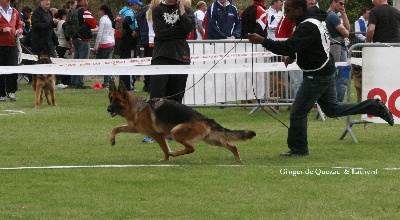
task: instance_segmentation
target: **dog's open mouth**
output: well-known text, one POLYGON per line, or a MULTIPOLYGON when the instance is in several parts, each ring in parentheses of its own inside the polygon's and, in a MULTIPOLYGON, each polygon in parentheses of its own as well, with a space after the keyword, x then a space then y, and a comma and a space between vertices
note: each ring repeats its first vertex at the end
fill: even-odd
POLYGON ((110 116, 112 117, 114 117, 119 113, 115 112, 110 112, 110 116))

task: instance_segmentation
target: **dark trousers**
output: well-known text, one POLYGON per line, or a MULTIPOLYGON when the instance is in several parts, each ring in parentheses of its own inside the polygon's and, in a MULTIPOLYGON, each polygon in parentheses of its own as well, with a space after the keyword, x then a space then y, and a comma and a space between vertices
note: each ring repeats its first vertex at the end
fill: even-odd
MULTIPOLYGON (((70 85, 71 83, 71 76, 69 75, 56 75, 57 81, 56 85, 61 83, 65 85, 70 85)), ((59 58, 65 58, 65 54, 70 48, 63 47, 57 46, 56 49, 57 54, 59 58)))
MULTIPOLYGON (((134 84, 136 80, 135 76, 129 75, 120 75, 119 78, 123 82, 126 87, 127 90, 129 91, 134 90, 134 84)), ((120 47, 119 52, 120 58, 123 59, 129 59, 131 58, 131 54, 132 50, 131 49, 127 49, 123 47, 120 47)))
MULTIPOLYGON (((19 52, 17 47, 15 46, 1 46, 0 49, 0 66, 17 66, 18 64, 18 54, 19 52)), ((5 97, 7 92, 8 93, 15 93, 18 89, 17 82, 18 78, 18 74, 16 73, 12 73, 14 74, 1 74, 0 77, 0 96, 5 97)))
MULTIPOLYGON (((144 57, 152 57, 153 49, 153 47, 149 47, 148 44, 146 45, 144 45, 144 57)), ((150 87, 150 75, 145 75, 144 78, 144 87, 143 89, 147 91, 149 91, 150 87)))
POLYGON ((288 131, 288 137, 287 142, 290 149, 295 152, 304 152, 308 151, 307 128, 307 115, 313 107, 316 102, 317 101, 324 113, 329 117, 337 117, 360 114, 369 114, 379 116, 378 99, 371 99, 355 104, 337 103, 337 95, 335 85, 335 75, 333 71, 332 74, 328 76, 307 77, 305 76, 301 85, 298 91, 290 112, 290 127, 288 131))
MULTIPOLYGON (((188 74, 170 74, 168 75, 151 75, 150 80, 150 98, 166 98, 177 101, 177 102, 182 103, 183 98, 185 91, 188 74)), ((183 62, 176 60, 164 57, 157 57, 156 59, 152 60, 151 65, 189 65, 189 63, 183 62)))

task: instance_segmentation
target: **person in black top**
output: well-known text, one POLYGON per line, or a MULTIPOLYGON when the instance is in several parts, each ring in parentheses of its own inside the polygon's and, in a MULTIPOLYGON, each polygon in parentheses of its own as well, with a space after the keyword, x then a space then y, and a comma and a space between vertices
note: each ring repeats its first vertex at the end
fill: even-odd
POLYGON ((247 7, 243 12, 241 16, 242 21, 241 38, 247 38, 246 34, 249 33, 256 33, 261 36, 266 37, 267 37, 267 16, 265 12, 266 8, 265 4, 265 0, 254 0, 252 5, 247 7))
MULTIPOLYGON (((166 0, 153 9, 153 27, 155 34, 155 42, 151 64, 154 65, 190 65, 190 49, 186 40, 190 32, 192 32, 195 26, 195 19, 193 10, 189 7, 184 5, 184 0, 166 0)), ((152 75, 150 79, 150 98, 158 98, 167 97, 180 103, 182 103, 188 75, 186 74, 173 74, 169 75, 152 75)))
POLYGON ((366 36, 366 42, 396 43, 400 43, 400 11, 395 7, 389 5, 387 0, 373 0, 373 4, 376 6, 370 11, 366 36))
POLYGON ((34 53, 37 54, 47 55, 51 57, 57 57, 56 51, 55 49, 56 43, 59 44, 55 40, 55 35, 54 28, 58 25, 58 20, 54 18, 50 11, 50 2, 45 0, 41 0, 40 5, 33 13, 31 18, 32 24, 31 30, 32 34, 32 48, 34 53))
POLYGON ((378 99, 372 99, 366 100, 358 104, 339 104, 336 99, 335 78, 336 67, 332 56, 329 52, 330 41, 325 24, 326 12, 321 11, 315 6, 311 7, 307 10, 306 0, 287 0, 285 3, 285 12, 290 22, 296 21, 297 25, 293 35, 285 41, 276 41, 262 37, 257 34, 248 34, 249 42, 259 44, 276 54, 288 56, 284 61, 286 66, 294 61, 297 53, 297 63, 304 73, 303 82, 300 87, 296 96, 290 112, 290 126, 288 130, 288 136, 287 143, 290 151, 280 154, 283 156, 302 156, 309 155, 307 135, 307 116, 317 100, 324 113, 329 117, 338 117, 359 114, 369 114, 380 117, 393 126, 394 122, 392 114, 382 102, 378 99))

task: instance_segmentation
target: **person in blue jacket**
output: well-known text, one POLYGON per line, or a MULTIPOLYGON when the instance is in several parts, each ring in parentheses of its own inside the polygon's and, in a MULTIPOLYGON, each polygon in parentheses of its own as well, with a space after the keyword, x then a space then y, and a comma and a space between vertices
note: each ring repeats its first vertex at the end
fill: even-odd
POLYGON ((231 39, 240 38, 241 32, 241 22, 237 8, 231 4, 228 0, 217 0, 209 6, 206 13, 208 24, 208 39, 231 39))

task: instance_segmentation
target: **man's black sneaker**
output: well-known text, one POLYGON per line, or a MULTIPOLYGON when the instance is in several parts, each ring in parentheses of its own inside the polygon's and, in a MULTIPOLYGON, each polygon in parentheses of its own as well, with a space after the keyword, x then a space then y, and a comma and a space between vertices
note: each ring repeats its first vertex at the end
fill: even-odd
POLYGON ((390 126, 392 126, 394 125, 394 121, 393 116, 392 114, 383 102, 379 101, 378 100, 378 104, 377 104, 380 109, 379 110, 379 114, 380 112, 379 117, 380 117, 384 120, 389 123, 390 126))
POLYGON ((292 151, 291 149, 291 151, 279 154, 281 155, 279 156, 305 156, 309 155, 309 152, 307 151, 302 152, 298 151, 292 151))

